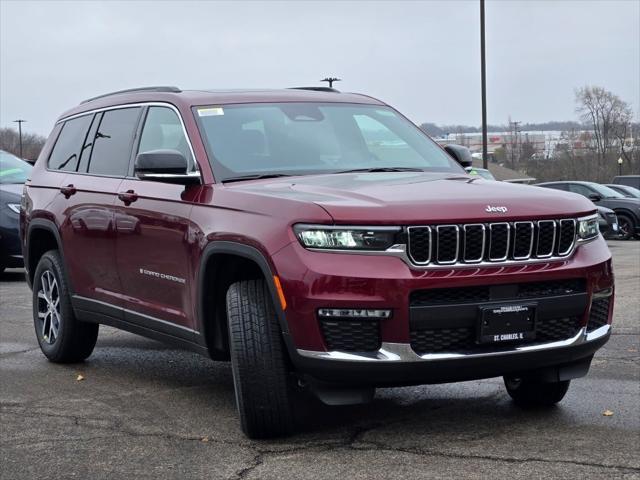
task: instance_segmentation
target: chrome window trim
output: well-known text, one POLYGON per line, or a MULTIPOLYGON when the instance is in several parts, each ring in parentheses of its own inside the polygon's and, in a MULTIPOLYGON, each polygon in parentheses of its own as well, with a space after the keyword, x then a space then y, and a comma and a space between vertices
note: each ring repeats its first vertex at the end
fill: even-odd
POLYGON ((518 221, 514 223, 514 249, 513 260, 525 260, 531 257, 533 252, 533 248, 535 233, 535 227, 533 222, 529 221, 518 221), (515 252, 515 247, 517 243, 518 228, 516 227, 520 224, 529 225, 531 229, 530 236, 530 243, 528 255, 524 256, 516 257, 515 252))
POLYGON ((457 263, 459 258, 460 248, 460 229, 458 225, 454 224, 448 224, 446 225, 437 225, 436 228, 437 238, 436 253, 436 257, 435 261, 440 265, 452 265, 457 263), (451 228, 451 227, 455 228, 456 236, 456 250, 454 259, 451 261, 440 261, 439 258, 440 236, 440 229, 443 228, 451 228))
POLYGON ((569 254, 573 249, 576 242, 577 236, 577 228, 578 222, 574 219, 561 219, 559 221, 560 233, 562 233, 562 228, 563 222, 573 222, 573 239, 571 244, 569 248, 561 253, 559 249, 556 255, 563 257, 569 254))
POLYGON ((490 263, 503 262, 508 259, 510 247, 510 232, 511 228, 509 222, 498 222, 494 223, 489 223, 489 240, 488 259, 490 263), (500 258, 491 258, 491 249, 492 231, 493 227, 499 225, 507 225, 507 239, 505 252, 505 256, 500 258))
POLYGON ((538 230, 537 237, 537 242, 536 257, 541 259, 546 258, 551 258, 553 255, 555 247, 557 225, 555 220, 538 220, 537 223, 538 230), (553 235, 552 246, 551 251, 547 254, 541 255, 539 252, 540 228, 541 223, 552 223, 553 227, 553 235))
MULTIPOLYGON (((427 229, 429 233, 429 246, 428 259, 425 261, 419 262, 411 257, 411 262, 416 265, 426 265, 430 263, 432 255, 433 247, 433 232, 431 226, 411 226, 407 228, 407 250, 410 257, 411 253, 411 230, 420 228, 423 229, 427 229)), ((398 247, 395 245, 389 248, 398 247)))
MULTIPOLYGON (((58 119, 55 124, 56 125, 86 115, 91 115, 102 112, 107 111, 126 108, 145 107, 145 106, 152 107, 152 106, 169 108, 175 112, 179 119, 182 127, 183 133, 187 141, 188 146, 196 167, 196 171, 201 177, 201 169, 194 152, 191 140, 187 132, 183 118, 180 112, 175 105, 167 102, 151 101, 153 102, 145 102, 127 103, 98 108, 82 112, 58 119)), ((90 172, 82 172, 64 171, 65 173, 82 174, 82 173, 92 175, 90 172)), ((62 170, 53 169, 49 169, 47 164, 47 170, 54 172, 59 172, 62 170)), ((125 178, 123 177, 114 177, 117 178, 125 178)))
POLYGON ((553 349, 578 346, 603 337, 610 333, 611 325, 606 325, 588 333, 586 327, 582 327, 575 336, 564 340, 534 345, 524 345, 507 350, 481 353, 459 353, 455 352, 418 355, 408 343, 399 343, 383 342, 379 350, 375 352, 365 353, 354 353, 339 351, 315 351, 298 349, 297 352, 300 356, 322 360, 366 363, 375 362, 383 363, 404 362, 422 362, 459 359, 469 359, 516 355, 523 352, 543 351, 553 349))
POLYGON ((464 263, 473 264, 480 263, 484 258, 486 243, 486 228, 485 224, 479 223, 473 224, 464 224, 463 227, 464 238, 463 255, 462 259, 464 263), (482 229, 482 235, 481 254, 478 259, 466 259, 466 235, 467 227, 475 227, 479 225, 482 229))

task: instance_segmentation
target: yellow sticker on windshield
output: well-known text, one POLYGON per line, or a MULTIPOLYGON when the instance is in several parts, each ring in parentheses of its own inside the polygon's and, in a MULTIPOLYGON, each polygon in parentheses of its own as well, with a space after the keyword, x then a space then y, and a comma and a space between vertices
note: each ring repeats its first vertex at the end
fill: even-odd
POLYGON ((217 116, 224 115, 224 111, 222 107, 211 107, 207 108, 199 108, 198 110, 198 114, 200 117, 209 116, 217 116))

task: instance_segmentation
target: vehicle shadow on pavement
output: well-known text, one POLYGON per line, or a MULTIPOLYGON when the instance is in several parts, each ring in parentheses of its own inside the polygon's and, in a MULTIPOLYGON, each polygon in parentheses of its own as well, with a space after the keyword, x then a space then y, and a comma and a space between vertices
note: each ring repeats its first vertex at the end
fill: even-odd
POLYGON ((25 282, 25 270, 10 270, 0 273, 0 282, 25 282))

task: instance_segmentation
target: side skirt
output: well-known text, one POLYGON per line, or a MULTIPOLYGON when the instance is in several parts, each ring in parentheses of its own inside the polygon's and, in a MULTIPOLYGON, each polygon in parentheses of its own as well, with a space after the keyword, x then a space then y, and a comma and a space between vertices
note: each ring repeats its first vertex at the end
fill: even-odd
POLYGON ((77 318, 82 321, 102 324, 126 331, 201 354, 209 357, 208 348, 195 342, 197 332, 165 321, 108 304, 108 303, 93 300, 73 294, 72 299, 73 308, 77 318))

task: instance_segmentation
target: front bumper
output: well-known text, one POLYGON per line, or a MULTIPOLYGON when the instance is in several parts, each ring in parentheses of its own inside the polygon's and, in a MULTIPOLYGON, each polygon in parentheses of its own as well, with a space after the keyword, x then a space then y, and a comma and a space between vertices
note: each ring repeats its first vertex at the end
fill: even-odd
POLYGON ((21 247, 21 243, 19 235, 18 222, 15 214, 11 213, 11 217, 4 212, 0 214, 0 265, 9 268, 19 268, 24 265, 21 247))
POLYGON ((462 381, 522 373, 534 372, 548 381, 564 380, 579 377, 587 373, 589 364, 595 352, 609 340, 611 328, 609 324, 589 333, 583 328, 574 338, 547 344, 517 347, 497 352, 474 354, 416 354, 409 344, 384 343, 378 352, 368 355, 339 352, 322 352, 299 350, 296 365, 300 370, 314 378, 328 382, 367 386, 391 386, 462 381))
MULTIPOLYGON (((287 333, 286 338, 291 358, 298 371, 326 381, 384 385, 443 382, 497 376, 515 372, 569 364, 579 360, 589 362, 592 354, 608 340, 613 303, 604 314, 606 328, 586 331, 593 294, 613 287, 611 255, 603 238, 580 246, 569 258, 534 264, 428 270, 411 269, 400 258, 311 252, 294 242, 272 257, 283 287, 288 305, 284 315, 287 333), (449 351, 419 354, 411 346, 416 317, 410 301, 411 293, 418 290, 441 289, 462 289, 484 286, 500 287, 506 284, 558 281, 577 278, 584 282, 586 291, 567 300, 578 329, 561 341, 516 347, 508 351, 502 345, 494 351, 480 353, 449 351), (320 308, 391 309, 392 317, 380 321, 381 348, 364 354, 328 348, 317 314, 320 308)), ((461 327, 462 316, 468 317, 470 303, 459 309, 454 305, 438 306, 440 329, 453 308, 451 321, 461 327)), ((544 305, 547 318, 552 308, 568 317, 567 305, 558 307, 544 305)))

